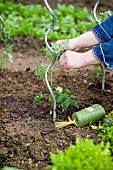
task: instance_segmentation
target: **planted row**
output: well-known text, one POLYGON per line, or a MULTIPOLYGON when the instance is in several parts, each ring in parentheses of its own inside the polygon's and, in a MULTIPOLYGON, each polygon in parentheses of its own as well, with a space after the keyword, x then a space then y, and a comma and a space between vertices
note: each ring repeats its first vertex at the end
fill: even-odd
MULTIPOLYGON (((8 2, 4 3, 0 2, 0 14, 3 18, 5 20, 10 20, 15 27, 15 29, 13 29, 12 34, 11 36, 20 35, 25 36, 32 35, 33 37, 37 37, 43 40, 47 29, 50 25, 52 21, 51 15, 50 14, 46 8, 41 6, 40 4, 34 5, 29 5, 15 4, 12 2, 8 2)), ((92 15, 88 10, 87 8, 76 8, 75 10, 74 6, 70 5, 65 5, 57 4, 57 8, 55 9, 54 10, 56 17, 57 22, 56 23, 54 29, 54 31, 50 34, 48 38, 52 40, 53 39, 55 40, 61 38, 65 39, 66 38, 70 38, 78 36, 78 35, 91 29, 95 24, 95 22, 92 15)))

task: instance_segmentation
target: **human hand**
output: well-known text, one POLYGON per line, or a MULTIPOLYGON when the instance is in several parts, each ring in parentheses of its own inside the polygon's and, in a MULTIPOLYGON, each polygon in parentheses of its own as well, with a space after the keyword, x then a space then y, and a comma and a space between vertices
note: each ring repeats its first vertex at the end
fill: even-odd
MULTIPOLYGON (((69 40, 69 45, 67 49, 68 50, 76 51, 76 52, 83 48, 88 48, 96 45, 100 43, 99 41, 94 34, 90 31, 88 32, 87 32, 83 34, 82 34, 79 36, 75 38, 69 40)), ((61 44, 65 41, 67 40, 59 40, 55 43, 60 46, 61 46, 61 44)))
POLYGON ((86 51, 88 52, 80 53, 69 50, 68 50, 64 52, 61 56, 59 61, 61 66, 64 68, 69 69, 69 68, 71 69, 75 68, 78 69, 76 68, 86 67, 84 66, 99 64, 100 62, 94 55, 92 51, 93 50, 86 51))
POLYGON ((64 68, 71 68, 69 69, 84 67, 86 64, 85 57, 84 53, 80 53, 69 50, 68 50, 64 52, 61 56, 59 61, 61 66, 64 68))
MULTIPOLYGON (((74 39, 70 39, 69 42, 69 44, 67 48, 65 49, 68 50, 77 51, 81 48, 77 45, 77 41, 75 37, 74 39)), ((68 41, 66 40, 59 40, 55 43, 59 46, 61 46, 63 42, 68 41)))

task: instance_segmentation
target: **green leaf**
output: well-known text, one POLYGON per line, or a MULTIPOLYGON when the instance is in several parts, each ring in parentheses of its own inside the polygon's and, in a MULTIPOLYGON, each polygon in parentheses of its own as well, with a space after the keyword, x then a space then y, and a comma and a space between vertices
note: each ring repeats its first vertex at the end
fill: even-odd
POLYGON ((48 98, 48 100, 51 104, 53 107, 53 100, 51 94, 50 94, 48 98))
POLYGON ((69 96, 73 99, 77 99, 77 96, 73 95, 69 96))
POLYGON ((4 55, 1 60, 1 66, 2 66, 6 63, 7 59, 4 55))
POLYGON ((92 170, 92 168, 93 166, 93 169, 104 170, 104 169, 109 170, 111 170, 111 167, 113 167, 112 157, 110 156, 109 143, 105 144, 102 142, 99 144, 97 144, 95 145, 93 140, 89 139, 81 140, 83 139, 76 139, 76 144, 71 144, 68 148, 63 151, 59 151, 59 153, 55 154, 54 153, 50 153, 51 163, 51 165, 47 166, 47 169, 50 170, 61 170, 59 169, 66 170, 92 170), (107 161, 107 165, 106 163, 107 161))
POLYGON ((95 130, 98 130, 98 126, 91 125, 91 128, 95 130))
POLYGON ((96 65, 98 66, 94 66, 96 67, 90 71, 93 72, 95 75, 96 80, 98 80, 99 76, 99 71, 100 65, 96 65))
POLYGON ((33 101, 34 108, 35 107, 36 107, 37 102, 39 105, 41 101, 41 100, 43 97, 43 95, 41 94, 37 96, 36 95, 33 101))
POLYGON ((43 79, 45 75, 45 72, 47 68, 48 64, 41 63, 37 69, 35 70, 34 75, 38 78, 43 79))
POLYGON ((77 108, 79 108, 78 102, 75 100, 73 102, 72 100, 72 105, 76 107, 77 108))
POLYGON ((8 53, 7 56, 8 54, 8 59, 10 63, 13 63, 13 56, 12 55, 8 53))
POLYGON ((100 129, 99 136, 101 136, 104 141, 106 142, 110 142, 110 147, 113 154, 113 112, 111 111, 105 118, 104 123, 100 126, 99 131, 100 129))
POLYGON ((72 92, 67 88, 65 88, 65 92, 70 94, 72 92))
POLYGON ((16 168, 12 167, 5 167, 0 170, 18 170, 16 168))
POLYGON ((53 112, 51 109, 49 113, 51 116, 53 112))
POLYGON ((67 41, 63 41, 61 45, 61 49, 66 50, 69 46, 69 40, 65 40, 67 41))
POLYGON ((63 104, 61 104, 63 112, 69 107, 71 103, 70 98, 66 99, 61 103, 63 104))
POLYGON ((58 50, 59 48, 59 46, 57 44, 53 43, 51 43, 52 47, 54 50, 58 50))
POLYGON ((64 98, 63 94, 61 93, 60 92, 56 100, 58 102, 56 103, 61 103, 64 98))

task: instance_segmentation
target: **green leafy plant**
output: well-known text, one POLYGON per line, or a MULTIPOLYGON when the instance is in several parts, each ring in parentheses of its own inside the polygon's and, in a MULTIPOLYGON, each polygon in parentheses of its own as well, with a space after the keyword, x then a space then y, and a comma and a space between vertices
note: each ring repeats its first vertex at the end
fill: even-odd
POLYGON ((35 96, 33 101, 33 105, 35 108, 37 103, 40 104, 41 100, 44 96, 42 94, 38 94, 40 95, 35 96))
MULTIPOLYGON (((63 88, 59 86, 57 87, 53 87, 52 76, 53 66, 50 72, 50 82, 52 89, 53 89, 56 100, 58 107, 59 109, 60 107, 63 113, 70 105, 76 106, 74 107, 79 108, 79 106, 77 100, 76 101, 77 97, 73 95, 72 95, 70 90, 66 88, 63 89, 63 88)), ((69 40, 64 41, 61 45, 61 46, 56 45, 55 43, 51 43, 52 49, 56 52, 57 56, 57 59, 58 61, 60 57, 67 48, 68 48, 69 44, 69 40)), ((37 69, 36 70, 34 74, 37 78, 43 79, 45 74, 46 69, 48 65, 47 64, 41 63, 37 69)), ((48 101, 51 105, 52 108, 53 104, 53 100, 50 94, 49 97, 47 97, 41 94, 40 94, 36 96, 35 97, 33 103, 34 106, 36 106, 36 103, 40 104, 42 98, 44 98, 48 100, 48 101)), ((47 55, 50 59, 51 61, 53 57, 52 55, 49 51, 48 49, 44 49, 47 55)), ((51 114, 51 109, 50 112, 51 114)))
MULTIPOLYGON (((11 1, 0 1, 0 14, 3 18, 5 20, 9 20, 13 22, 16 27, 16 29, 12 32, 11 36, 20 36, 18 35, 25 36, 31 35, 34 37, 39 38, 42 40, 44 40, 45 33, 47 28, 49 27, 51 23, 51 19, 50 14, 45 7, 44 7, 37 3, 37 5, 28 5, 16 4, 11 1)), ((62 39, 67 39, 78 36, 78 35, 91 29, 95 24, 95 22, 91 13, 87 8, 74 8, 74 6, 70 5, 66 5, 57 3, 57 7, 54 10, 55 16, 56 14, 57 21, 55 25, 54 30, 48 38, 50 40, 55 40, 59 39, 59 37, 62 39), (68 14, 67 16, 67 12, 68 10, 68 14)))
MULTIPOLYGON (((56 43, 51 43, 51 47, 55 52, 57 56, 57 60, 59 60, 61 55, 63 54, 68 47, 69 45, 69 40, 66 40, 63 42, 62 43, 59 47, 56 43)), ((53 54, 49 51, 47 47, 45 48, 43 48, 42 51, 47 55, 50 60, 54 59, 53 58, 53 54)))
MULTIPOLYGON (((72 95, 70 90, 66 88, 63 89, 63 88, 59 86, 54 89, 54 93, 56 100, 58 108, 59 108, 63 111, 62 112, 66 111, 69 106, 71 105, 77 108, 79 108, 79 105, 77 101, 77 96, 73 95, 72 95)), ((50 104, 51 105, 50 114, 53 112, 51 111, 53 104, 53 100, 50 94, 48 98, 46 95, 40 94, 36 96, 35 97, 33 101, 33 105, 36 106, 37 102, 39 105, 42 99, 47 99, 47 100, 50 104)))
POLYGON ((0 170, 19 170, 13 167, 7 167, 7 166, 3 168, 0 168, 0 170))
POLYGON ((113 15, 113 11, 109 10, 107 11, 106 11, 102 13, 100 13, 100 18, 101 22, 105 21, 107 18, 113 15))
POLYGON ((58 86, 55 90, 55 95, 58 107, 59 108, 63 109, 62 110, 63 113, 70 105, 76 106, 74 107, 79 108, 79 106, 77 100, 77 96, 73 95, 72 95, 70 90, 66 88, 64 90, 63 88, 58 86))
MULTIPOLYGON (((18 35, 24 36, 28 36, 30 35, 34 37, 39 39, 44 40, 45 33, 47 29, 50 25, 51 23, 51 19, 50 14, 45 7, 44 7, 37 3, 37 5, 28 5, 16 4, 12 2, 14 1, 0 1, 0 14, 3 18, 5 20, 9 20, 13 22, 16 27, 11 34, 11 36, 20 36, 18 35)), ((58 40, 60 36, 60 39, 69 39, 75 37, 76 37, 82 33, 86 32, 90 30, 94 27, 96 23, 92 15, 92 11, 90 11, 86 8, 74 8, 74 6, 70 5, 66 5, 57 3, 57 7, 53 10, 56 16, 56 23, 54 29, 54 31, 49 35, 48 40, 58 40), (67 12, 68 10, 68 14, 67 16, 67 12)), ((105 18, 113 13, 112 11, 108 11, 108 12, 103 13, 98 17, 100 21, 106 20, 105 19, 105 18)))
POLYGON ((105 142, 109 141, 110 143, 110 147, 113 154, 113 111, 111 112, 106 116, 105 120, 100 129, 99 137, 100 135, 105 142))
POLYGON ((98 137, 99 136, 103 138, 101 139, 105 142, 109 142, 110 143, 110 147, 112 154, 113 152, 113 111, 112 111, 107 115, 106 116, 103 123, 101 123, 97 126, 91 126, 93 130, 94 129, 99 131, 98 137))
POLYGON ((97 85, 99 78, 99 73, 100 65, 97 64, 92 70, 91 68, 91 73, 92 71, 95 75, 95 81, 97 85))
POLYGON ((56 51, 57 56, 57 60, 59 60, 61 55, 63 54, 68 47, 69 45, 69 40, 64 40, 66 41, 62 42, 63 43, 59 46, 54 43, 50 43, 52 44, 52 48, 56 51))
POLYGON ((11 35, 10 37, 12 31, 14 27, 13 28, 13 23, 11 21, 7 20, 5 22, 5 28, 4 26, 2 34, 1 33, 0 38, 4 45, 5 50, 4 51, 3 55, 1 59, 0 66, 0 70, 1 70, 3 66, 6 62, 7 60, 12 63, 13 63, 13 56, 11 55, 12 53, 12 49, 11 45, 8 44, 12 41, 11 35))
POLYGON ((40 77, 38 78, 43 79, 45 74, 45 72, 47 68, 48 64, 45 64, 41 62, 37 69, 35 70, 34 74, 37 78, 40 77))
POLYGON ((47 168, 49 170, 87 170, 102 170, 106 169, 107 170, 111 170, 111 167, 113 167, 113 161, 111 156, 110 155, 109 144, 108 142, 105 146, 103 141, 99 144, 95 145, 91 139, 85 139, 84 141, 80 139, 77 139, 76 141, 76 145, 72 145, 72 144, 64 151, 60 151, 58 154, 50 153, 51 163, 51 165, 48 165, 47 168))
MULTIPOLYGON (((51 22, 51 18, 49 13, 46 8, 37 3, 37 5, 28 5, 16 4, 11 1, 5 1, 7 2, 0 1, 0 14, 3 18, 5 20, 9 20, 13 22, 16 27, 16 29, 12 32, 11 36, 20 36, 18 35, 26 36, 31 35, 36 38, 41 38, 39 39, 44 40, 45 33, 46 29, 50 26, 51 22)), ((94 27, 96 23, 92 15, 92 11, 90 11, 86 8, 74 8, 74 6, 70 5, 66 5, 57 3, 57 7, 54 10, 55 15, 57 20, 55 25, 54 30, 48 38, 50 40, 56 40, 60 38, 61 39, 69 39, 75 37, 76 37, 82 33, 86 32, 90 30, 94 27), (67 12, 68 10, 68 14, 67 16, 67 12)), ((98 17, 101 22, 105 20, 108 16, 112 14, 113 12, 109 10, 107 12, 99 14, 99 17, 98 17)))

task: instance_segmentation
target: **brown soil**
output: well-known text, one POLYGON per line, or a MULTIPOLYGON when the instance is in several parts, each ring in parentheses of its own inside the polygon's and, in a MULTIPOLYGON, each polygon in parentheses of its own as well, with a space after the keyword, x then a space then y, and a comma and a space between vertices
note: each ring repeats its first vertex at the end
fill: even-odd
MULTIPOLYGON (((40 49, 43 45, 43 43, 31 37, 24 38, 22 37, 15 37, 13 47, 14 65, 7 63, 6 64, 0 76, 0 143, 0 167, 7 165, 8 166, 14 166, 20 169, 25 170, 44 170, 47 165, 50 162, 49 157, 49 152, 51 151, 57 153, 62 149, 66 149, 71 143, 75 143, 75 138, 89 138, 94 139, 95 143, 99 143, 101 139, 98 135, 97 131, 91 129, 89 125, 82 128, 78 128, 71 125, 59 130, 55 128, 54 122, 52 120, 52 116, 49 114, 50 106, 46 100, 43 100, 40 105, 33 107, 33 98, 40 92, 41 92, 47 95, 49 94, 44 80, 35 79, 34 72, 40 61, 44 61, 46 63, 50 62, 45 55, 40 53, 40 49)), ((57 87, 58 85, 69 88, 73 94, 77 96, 77 99, 80 107, 81 108, 77 109, 71 106, 66 112, 62 113, 60 109, 57 109, 57 121, 63 121, 67 120, 67 116, 72 114, 74 112, 90 106, 96 103, 101 104, 105 109, 107 113, 113 109, 113 71, 106 70, 106 85, 105 90, 101 90, 101 74, 99 79, 100 81, 96 86, 95 79, 95 75, 89 70, 92 68, 88 68, 77 70, 64 70, 60 68, 58 63, 56 63, 53 78, 54 85, 57 87)), ((90 1, 85 1, 83 2, 87 3, 90 1)))
MULTIPOLYGON (((76 138, 93 138, 96 144, 101 140, 98 136, 97 131, 93 130, 88 126, 82 128, 78 128, 74 126, 69 126, 65 128, 60 130, 56 129, 51 115, 49 115, 50 106, 46 101, 42 100, 41 105, 37 105, 34 109, 33 104, 33 98, 40 92, 41 92, 47 95, 49 94, 44 80, 39 80, 34 77, 34 71, 39 63, 40 59, 47 63, 47 57, 43 55, 37 55, 37 50, 32 48, 27 48, 26 52, 23 53, 19 51, 14 53, 14 64, 12 65, 8 63, 5 65, 4 69, 1 74, 0 79, 0 142, 0 166, 8 165, 9 166, 14 166, 19 168, 25 170, 37 169, 44 170, 49 162, 49 152, 51 151, 57 153, 59 150, 67 148, 69 144, 74 143, 76 138)), ((101 91, 101 82, 96 87, 95 81, 95 77, 93 73, 89 69, 71 70, 70 71, 62 70, 57 63, 55 67, 53 78, 54 85, 57 87, 58 85, 69 88, 73 94, 77 96, 80 107, 78 110, 72 106, 63 114, 60 109, 57 109, 57 121, 66 121, 68 115, 72 115, 73 112, 77 111, 96 103, 100 104, 105 108, 106 112, 113 110, 113 71, 106 70, 106 89, 101 91)), ((101 81, 101 75, 100 78, 101 81)))
MULTIPOLYGON (((93 8, 95 4, 97 1, 98 0, 92 0, 94 1, 90 0, 53 0, 55 1, 51 0, 48 0, 48 2, 51 6, 52 7, 56 7, 57 2, 58 3, 70 5, 69 4, 76 6, 74 7, 84 7, 84 6, 89 8, 93 8)), ((35 4, 39 3, 43 5, 44 5, 44 1, 40 0, 38 0, 38 3, 37 0, 26 0, 28 1, 24 0, 13 0, 17 3, 22 3, 27 5, 28 4, 34 3, 35 4)), ((101 4, 100 2, 100 7, 108 8, 112 10, 113 10, 113 5, 112 7, 113 1, 113 0, 109 0, 109 1, 102 0, 101 4)))

